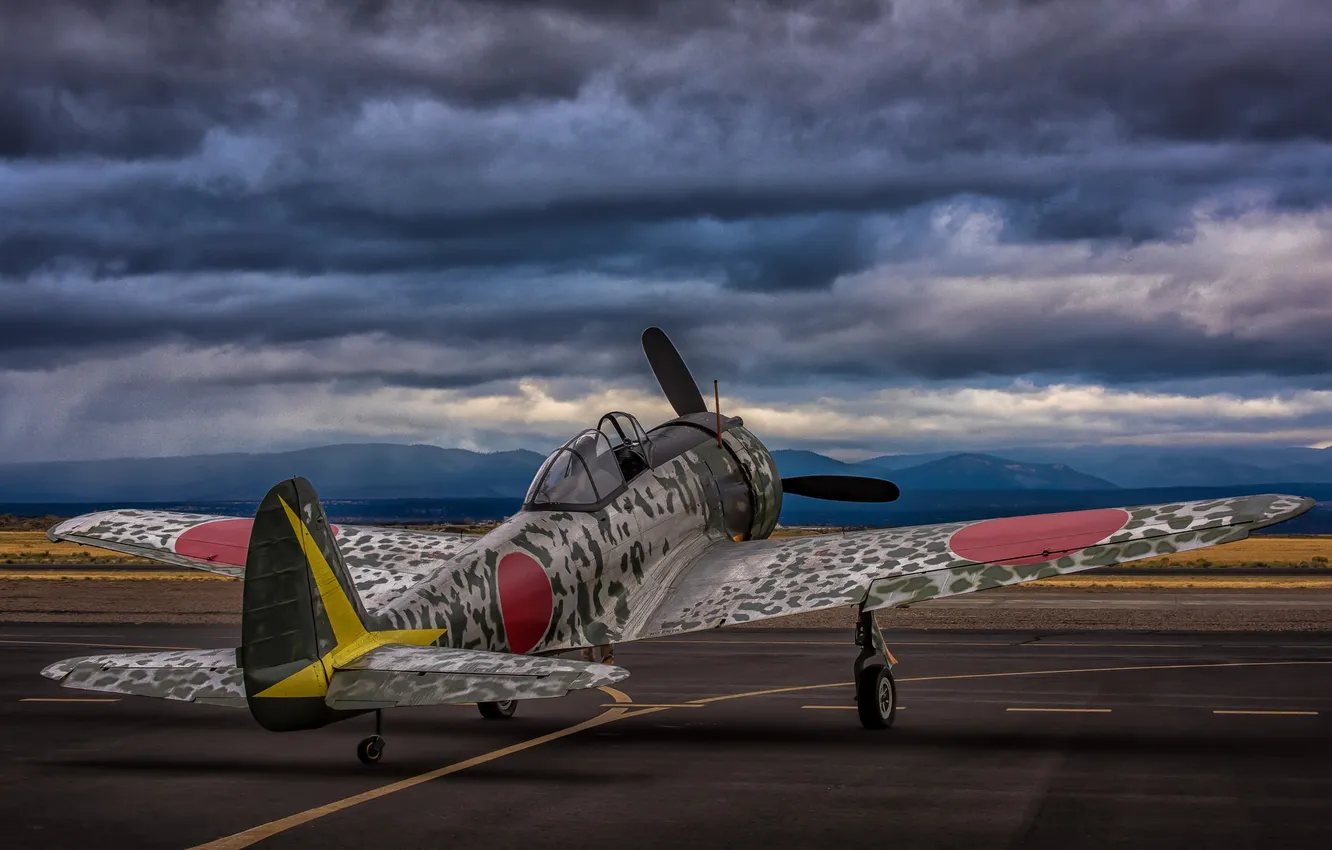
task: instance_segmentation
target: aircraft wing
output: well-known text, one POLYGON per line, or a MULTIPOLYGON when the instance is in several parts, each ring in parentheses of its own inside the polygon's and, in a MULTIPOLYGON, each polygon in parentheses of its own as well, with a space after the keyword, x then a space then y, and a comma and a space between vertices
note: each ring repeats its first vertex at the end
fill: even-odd
MULTIPOLYGON (((458 649, 389 644, 380 646, 333 672, 325 700, 332 709, 351 710, 464 702, 561 697, 570 691, 607 686, 630 675, 624 668, 579 661, 458 649)), ((243 672, 234 649, 105 654, 66 659, 46 667, 41 673, 68 688, 239 707, 247 705, 243 672)))
POLYGON ((1104 509, 736 543, 719 543, 677 574, 658 606, 624 639, 697 630, 861 603, 870 611, 1240 540, 1252 531, 1298 516, 1311 508, 1314 500, 1284 495, 1253 496, 1122 508, 1104 509))
MULTIPOLYGON (((49 540, 74 542, 172 564, 237 577, 244 573, 252 519, 200 514, 144 510, 114 510, 87 514, 59 523, 47 531, 49 540)), ((332 525, 337 541, 357 589, 370 607, 375 607, 376 597, 390 598, 413 584, 480 538, 476 535, 345 525, 332 525)))

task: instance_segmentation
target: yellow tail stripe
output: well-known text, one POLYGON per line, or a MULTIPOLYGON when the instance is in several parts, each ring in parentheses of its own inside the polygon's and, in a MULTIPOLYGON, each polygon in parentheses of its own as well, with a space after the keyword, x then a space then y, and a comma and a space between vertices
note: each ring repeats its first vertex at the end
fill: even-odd
POLYGON ((300 544, 314 577, 316 586, 331 626, 338 646, 348 645, 365 635, 366 631, 355 610, 311 534, 299 517, 285 501, 279 498, 300 544))
POLYGON ((432 645, 445 633, 445 629, 415 629, 368 632, 362 623, 353 605, 305 524, 287 502, 279 498, 307 561, 326 614, 332 627, 336 643, 334 649, 306 667, 259 693, 256 697, 325 697, 329 682, 337 667, 347 665, 380 645, 397 644, 420 646, 432 645))

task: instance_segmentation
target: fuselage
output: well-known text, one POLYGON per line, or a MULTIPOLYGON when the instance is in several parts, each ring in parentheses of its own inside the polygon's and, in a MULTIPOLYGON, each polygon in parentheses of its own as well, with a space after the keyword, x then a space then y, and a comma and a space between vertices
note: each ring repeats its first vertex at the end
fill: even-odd
POLYGON ((737 418, 723 419, 720 442, 711 416, 693 416, 671 421, 649 432, 650 462, 590 510, 526 506, 377 614, 388 628, 446 628, 441 644, 462 648, 525 653, 539 653, 620 642, 651 636, 642 631, 675 576, 707 548, 767 537, 774 530, 781 507, 780 482, 771 453, 737 418))

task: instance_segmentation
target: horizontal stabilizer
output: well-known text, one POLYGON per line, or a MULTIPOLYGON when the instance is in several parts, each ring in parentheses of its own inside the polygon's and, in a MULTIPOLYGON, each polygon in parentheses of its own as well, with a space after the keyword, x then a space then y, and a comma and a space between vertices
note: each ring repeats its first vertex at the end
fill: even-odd
MULTIPOLYGON (((629 671, 609 665, 560 659, 448 648, 390 645, 377 647, 334 673, 325 700, 333 710, 356 710, 402 706, 560 697, 571 691, 606 686, 627 678, 629 671)), ((236 649, 221 649, 93 655, 62 660, 43 669, 42 674, 68 688, 239 707, 247 705, 242 670, 236 664, 236 649)))
POLYGON ((630 673, 622 668, 596 663, 460 649, 390 645, 376 648, 334 672, 325 702, 337 711, 401 706, 534 699, 560 697, 571 691, 607 686, 627 678, 630 673))
POLYGON ((66 659, 42 669, 42 675, 59 682, 67 688, 241 707, 246 706, 242 672, 236 661, 235 649, 219 649, 95 655, 66 659))

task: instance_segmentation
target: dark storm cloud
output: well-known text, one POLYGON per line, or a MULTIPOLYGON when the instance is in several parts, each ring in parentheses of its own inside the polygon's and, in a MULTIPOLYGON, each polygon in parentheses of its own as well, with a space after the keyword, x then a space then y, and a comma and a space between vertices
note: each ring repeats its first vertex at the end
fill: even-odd
MULTIPOLYGON (((904 209, 964 192, 1010 201, 1021 236, 1158 238, 1178 231, 1187 205, 1217 189, 1278 182, 1295 202, 1331 191, 1325 152, 1283 162, 1273 144, 1328 139, 1332 80, 1323 46, 1332 38, 1332 12, 1316 2, 1174 5, 1111 2, 1001 3, 717 3, 712 1, 610 4, 118 2, 28 4, 12 8, 0 43, 8 71, 0 101, 5 156, 20 164, 92 155, 124 161, 197 155, 219 130, 268 141, 291 161, 292 177, 236 198, 212 181, 182 188, 169 172, 104 189, 91 207, 142 229, 146 247, 127 233, 84 234, 37 215, 2 236, 6 271, 22 274, 55 249, 100 262, 119 257, 133 270, 449 267, 517 262, 591 262, 621 251, 659 269, 651 224, 702 219, 765 221, 768 217, 904 209), (403 157, 391 146, 377 148, 367 104, 444 103, 458 112, 413 132, 440 145, 437 157, 403 157), (539 138, 548 129, 567 136, 577 125, 545 123, 540 105, 575 103, 599 84, 618 94, 614 106, 642 126, 592 118, 581 129, 592 138, 539 138), (530 192, 518 176, 499 188, 468 173, 504 167, 506 146, 538 175, 530 192), (364 201, 366 183, 401 183, 400 213, 364 201), (197 215, 225 223, 234 240, 181 233, 197 215), (531 139, 480 120, 507 109, 530 124, 531 139), (361 147, 321 152, 359 121, 371 125, 361 147), (196 244, 165 251, 154 244, 192 237, 196 244), (597 154, 612 154, 599 174, 597 154)), ((854 239, 842 239, 841 260, 791 271, 782 227, 772 227, 741 260, 694 245, 672 253, 683 272, 706 266, 750 287, 759 273, 783 285, 820 286, 867 263, 854 239)))
POLYGON ((644 380, 636 333, 650 321, 672 330, 701 374, 739 375, 756 387, 813 394, 822 380, 887 381, 1070 377, 1116 383, 1265 374, 1310 385, 1332 369, 1325 245, 1303 243, 1238 276, 1214 260, 1244 229, 1199 235, 1260 211, 1253 225, 1279 240, 1286 211, 1317 216, 1332 196, 1332 7, 1316 0, 1225 2, 745 2, 332 2, 55 0, 5 6, 0 54, 0 369, 35 370, 171 346, 283 352, 318 349, 321 363, 242 364, 198 380, 228 386, 348 380, 414 387, 462 388, 529 376, 644 380), (382 358, 339 352, 347 337, 386 339, 382 358), (1141 288, 1131 309, 1106 302, 1105 287, 1141 288), (949 216, 992 228, 977 249, 949 216), (448 354, 402 364, 413 344, 439 344, 448 354), (1128 284, 1112 257, 1122 252, 1146 268, 1128 284), (1209 248, 1158 256, 1153 248, 1198 242, 1209 248))

